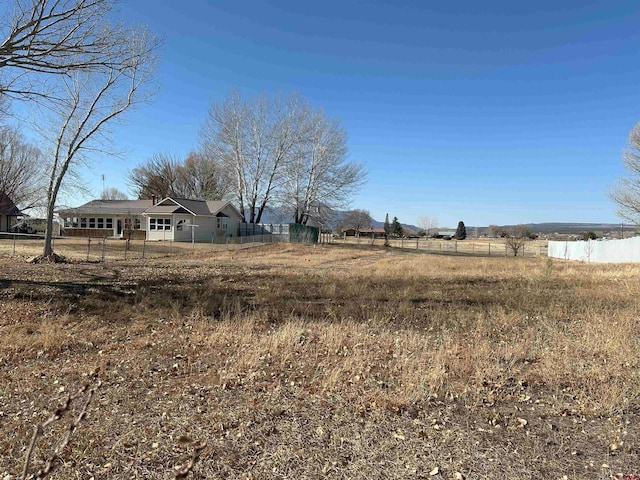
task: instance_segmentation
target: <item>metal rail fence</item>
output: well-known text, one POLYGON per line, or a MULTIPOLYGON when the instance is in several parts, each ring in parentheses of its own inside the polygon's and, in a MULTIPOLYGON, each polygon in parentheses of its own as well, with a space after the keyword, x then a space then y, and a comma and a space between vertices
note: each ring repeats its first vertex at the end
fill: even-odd
MULTIPOLYGON (((417 250, 435 253, 459 254, 483 256, 514 256, 514 253, 504 239, 468 239, 460 241, 453 239, 449 240, 425 238, 395 238, 388 240, 388 247, 395 248, 417 250)), ((338 236, 324 234, 320 237, 327 243, 383 246, 386 240, 381 237, 356 237, 338 236)), ((547 242, 542 240, 527 240, 517 252, 517 257, 539 257, 547 255, 547 242)))

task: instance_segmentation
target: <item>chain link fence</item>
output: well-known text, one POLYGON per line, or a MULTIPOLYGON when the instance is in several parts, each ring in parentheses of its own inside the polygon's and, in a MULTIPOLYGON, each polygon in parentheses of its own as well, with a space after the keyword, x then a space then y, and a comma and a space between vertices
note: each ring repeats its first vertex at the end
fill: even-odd
MULTIPOLYGON (((119 260, 155 258, 178 255, 186 255, 195 253, 239 249, 258 244, 289 241, 282 236, 264 233, 259 235, 239 237, 218 238, 206 243, 199 242, 193 243, 187 242, 136 240, 131 240, 108 238, 58 237, 53 238, 53 248, 56 253, 70 260, 103 262, 119 260)), ((44 246, 44 237, 39 235, 0 233, 0 256, 32 258, 42 254, 44 246)))

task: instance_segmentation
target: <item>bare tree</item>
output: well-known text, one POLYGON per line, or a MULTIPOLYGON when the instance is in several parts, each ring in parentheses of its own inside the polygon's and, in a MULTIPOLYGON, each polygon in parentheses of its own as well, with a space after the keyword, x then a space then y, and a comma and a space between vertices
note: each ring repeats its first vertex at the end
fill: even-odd
POLYGON ((492 224, 487 227, 486 232, 487 237, 491 238, 495 238, 499 236, 500 232, 500 227, 494 224, 492 224))
POLYGON ((510 229, 507 234, 506 239, 506 245, 508 249, 512 252, 514 256, 517 256, 520 251, 525 245, 528 238, 530 238, 531 234, 529 227, 525 225, 518 225, 510 229))
POLYGON ((350 228, 356 229, 355 230, 358 235, 361 229, 370 228, 373 220, 371 216, 369 211, 360 209, 355 209, 345 212, 340 223, 340 229, 343 230, 350 228))
POLYGON ((355 193, 362 185, 366 178, 366 172, 362 164, 347 160, 348 149, 346 132, 336 120, 326 117, 323 112, 318 111, 308 115, 303 125, 302 134, 295 146, 295 153, 287 164, 280 197, 282 204, 292 210, 295 223, 306 224, 311 220, 322 223, 327 213, 347 205, 355 193))
POLYGON ((47 223, 43 253, 43 258, 53 259, 52 240, 53 217, 58 194, 69 171, 77 163, 89 160, 92 153, 109 153, 107 142, 107 126, 120 117, 130 108, 148 99, 150 94, 145 88, 151 77, 155 63, 154 52, 158 42, 143 29, 130 30, 125 43, 119 45, 110 52, 103 52, 105 56, 112 57, 102 71, 72 71, 66 76, 60 78, 64 95, 51 108, 50 124, 40 130, 44 138, 51 146, 51 154, 47 168, 48 185, 46 199, 47 223))
POLYGON ((431 234, 437 233, 438 221, 436 217, 428 216, 425 215, 418 218, 417 224, 420 229, 424 232, 425 236, 429 237, 431 234))
POLYGON ((129 175, 129 181, 133 193, 139 198, 150 198, 154 196, 161 198, 173 196, 177 197, 176 190, 179 179, 179 175, 178 171, 180 164, 178 158, 171 154, 167 153, 156 153, 143 164, 133 169, 129 175))
POLYGON ((238 92, 234 92, 221 103, 212 105, 200 133, 203 152, 221 166, 222 172, 232 188, 232 192, 245 220, 251 223, 259 223, 266 206, 272 201, 281 184, 284 171, 294 150, 300 139, 300 128, 308 106, 296 95, 290 95, 287 99, 261 97, 245 100, 238 92))
POLYGON ((102 200, 127 200, 128 198, 127 194, 123 192, 116 188, 110 187, 112 188, 107 188, 102 192, 101 197, 102 200))
POLYGON ((191 152, 181 165, 178 166, 177 173, 178 180, 175 187, 176 195, 182 198, 192 199, 213 200, 220 200, 228 193, 229 187, 223 176, 221 167, 213 160, 200 153, 195 152, 191 152))
POLYGON ((0 127, 0 195, 4 194, 23 210, 35 207, 40 204, 43 192, 42 171, 42 154, 40 150, 27 142, 17 129, 12 127, 0 127))
POLYGON ((218 163, 202 154, 192 151, 182 163, 174 155, 163 153, 155 154, 143 164, 133 169, 129 174, 128 180, 134 194, 139 198, 150 198, 154 196, 161 198, 170 197, 191 199, 214 200, 221 200, 229 190, 228 185, 223 176, 222 168, 218 163))
POLYGON ((0 44, 0 96, 7 95, 20 99, 59 100, 55 84, 38 76, 64 76, 77 71, 101 71, 120 68, 123 57, 127 54, 126 37, 130 33, 124 25, 105 25, 105 19, 118 0, 13 0, 12 4, 7 4, 0 21, 0 34, 4 40, 0 44))
POLYGON ((640 121, 633 128, 629 134, 628 139, 628 147, 623 154, 623 163, 628 172, 628 177, 620 179, 618 183, 610 193, 609 197, 619 205, 618 214, 623 218, 637 224, 640 220, 640 121))

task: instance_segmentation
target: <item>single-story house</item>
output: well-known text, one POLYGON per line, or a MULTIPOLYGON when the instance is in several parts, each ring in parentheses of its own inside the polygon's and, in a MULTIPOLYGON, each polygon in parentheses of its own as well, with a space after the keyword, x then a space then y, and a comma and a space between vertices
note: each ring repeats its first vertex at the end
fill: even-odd
POLYGON ((147 239, 152 240, 170 239, 175 241, 206 240, 223 237, 235 237, 239 235, 239 224, 243 221, 243 217, 237 209, 228 201, 209 201, 166 198, 141 213, 146 220, 147 230, 147 239))
POLYGON ((360 237, 367 237, 372 238, 370 237, 378 238, 383 237, 385 236, 385 232, 384 228, 368 228, 366 229, 360 229, 360 237))
POLYGON ((217 237, 234 237, 238 235, 239 225, 244 219, 237 209, 228 201, 210 201, 168 198, 158 201, 154 198, 147 200, 93 200, 79 207, 60 211, 59 215, 63 220, 63 235, 90 237, 142 238, 152 240, 190 241, 193 237, 197 241, 208 240, 217 237))
POLYGON ((16 222, 18 217, 23 215, 21 211, 17 207, 11 199, 4 192, 0 192, 0 232, 9 232, 11 228, 16 222))
POLYGON ((61 235, 71 236, 92 237, 142 238, 146 237, 146 225, 143 225, 144 218, 141 213, 154 205, 154 199, 144 199, 142 200, 93 200, 79 207, 58 211, 59 216, 62 221, 61 235))

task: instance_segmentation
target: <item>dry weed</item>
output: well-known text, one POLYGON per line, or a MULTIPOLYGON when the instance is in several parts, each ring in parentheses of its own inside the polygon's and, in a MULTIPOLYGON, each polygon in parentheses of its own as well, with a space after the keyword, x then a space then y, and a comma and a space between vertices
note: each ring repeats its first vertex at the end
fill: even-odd
POLYGON ((16 475, 31 429, 60 386, 82 381, 81 370, 100 367, 104 385, 94 407, 101 413, 74 436, 74 446, 56 472, 60 478, 172 478, 181 472, 198 478, 452 478, 457 471, 470 478, 604 478, 617 472, 632 473, 640 461, 638 420, 640 328, 637 303, 640 267, 583 265, 542 259, 449 257, 371 248, 339 248, 278 245, 176 260, 167 259, 111 265, 71 264, 58 267, 4 264, 7 277, 0 291, 0 384, 0 449, 8 454, 0 459, 0 473, 16 475))

